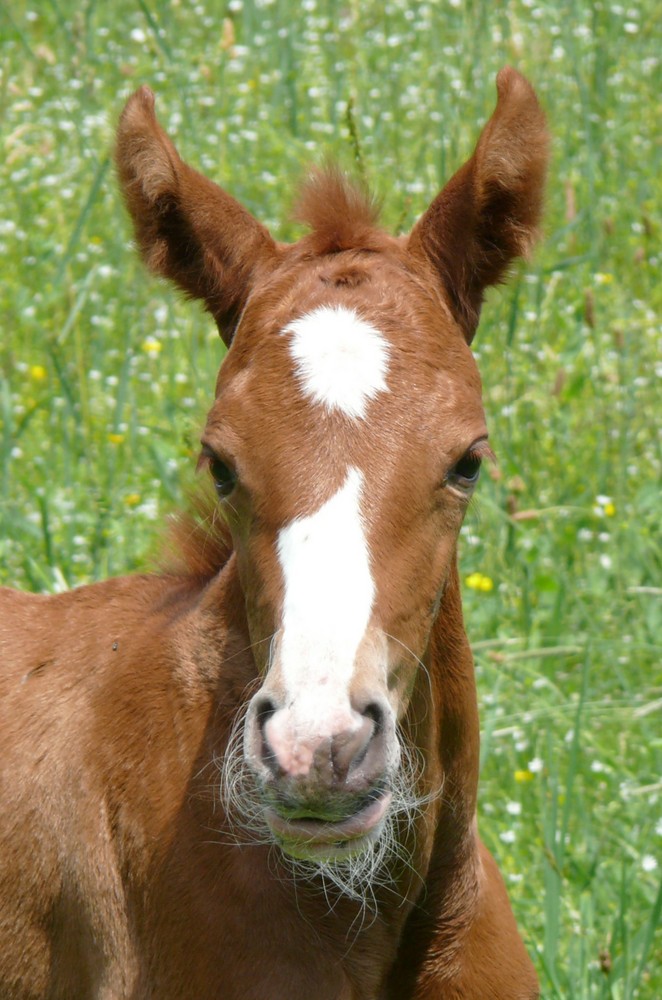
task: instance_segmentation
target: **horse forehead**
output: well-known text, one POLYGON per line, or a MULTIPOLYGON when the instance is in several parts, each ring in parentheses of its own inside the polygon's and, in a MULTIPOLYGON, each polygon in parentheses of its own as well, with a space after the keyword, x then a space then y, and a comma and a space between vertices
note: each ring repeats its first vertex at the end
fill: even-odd
POLYGON ((427 437, 436 441, 444 431, 482 414, 479 377, 474 359, 462 336, 440 318, 411 308, 411 303, 338 296, 300 304, 298 309, 257 309, 240 330, 220 373, 218 401, 212 412, 221 422, 236 430, 244 447, 250 446, 253 462, 260 462, 252 443, 259 442, 259 452, 267 452, 271 462, 295 448, 300 472, 310 463, 319 470, 324 461, 342 455, 357 464, 376 449, 392 446, 404 434, 425 449, 427 437))
POLYGON ((279 335, 287 339, 289 353, 299 391, 312 402, 331 412, 337 412, 353 420, 365 419, 369 402, 380 394, 390 391, 387 380, 390 364, 391 344, 379 326, 362 317, 357 310, 341 305, 321 305, 305 313, 285 326, 279 335))
POLYGON ((416 286, 389 284, 383 279, 339 295, 321 296, 319 288, 301 288, 301 295, 286 295, 277 303, 270 297, 258 304, 241 325, 220 378, 227 386, 234 375, 246 367, 262 383, 261 398, 270 387, 278 397, 277 383, 297 383, 298 391, 312 402, 354 418, 365 418, 370 400, 393 391, 403 398, 416 396, 423 386, 429 391, 437 381, 449 389, 474 391, 479 383, 473 357, 443 304, 419 295, 416 286))

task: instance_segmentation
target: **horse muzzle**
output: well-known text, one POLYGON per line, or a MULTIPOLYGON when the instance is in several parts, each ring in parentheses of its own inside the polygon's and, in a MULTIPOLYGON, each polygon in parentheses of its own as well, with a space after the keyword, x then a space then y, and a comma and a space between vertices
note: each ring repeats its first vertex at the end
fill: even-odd
POLYGON ((387 818, 392 799, 390 778, 399 764, 399 747, 395 731, 395 720, 389 704, 376 698, 358 706, 345 705, 319 716, 302 716, 297 704, 279 708, 269 696, 260 691, 254 698, 247 715, 244 742, 245 758, 257 782, 264 804, 264 817, 275 839, 286 853, 298 858, 317 860, 339 859, 365 850, 379 838, 387 818))

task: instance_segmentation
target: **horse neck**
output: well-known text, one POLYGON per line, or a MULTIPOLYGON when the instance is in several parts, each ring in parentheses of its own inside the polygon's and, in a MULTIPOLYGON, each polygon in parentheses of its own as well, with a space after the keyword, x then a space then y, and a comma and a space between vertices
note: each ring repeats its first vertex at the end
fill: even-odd
POLYGON ((247 695, 247 690, 258 677, 245 609, 245 599, 239 576, 236 556, 233 552, 219 574, 207 586, 198 599, 198 628, 195 633, 198 660, 204 663, 215 688, 215 694, 231 712, 239 711, 247 695))

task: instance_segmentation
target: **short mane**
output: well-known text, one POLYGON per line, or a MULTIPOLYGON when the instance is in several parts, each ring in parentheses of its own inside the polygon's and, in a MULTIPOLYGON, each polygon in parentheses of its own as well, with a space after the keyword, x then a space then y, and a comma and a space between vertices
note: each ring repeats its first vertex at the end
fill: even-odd
POLYGON ((322 168, 314 168, 304 182, 295 205, 295 219, 309 226, 312 232, 304 238, 307 245, 312 245, 313 252, 319 255, 335 253, 346 250, 374 250, 380 247, 379 218, 379 201, 362 184, 351 179, 335 166, 328 165, 322 168))
POLYGON ((188 578, 193 583, 203 585, 210 581, 224 567, 232 552, 232 541, 229 529, 221 513, 216 496, 212 494, 210 489, 200 489, 191 494, 187 510, 174 514, 170 520, 164 541, 161 555, 158 561, 159 571, 164 575, 188 578))

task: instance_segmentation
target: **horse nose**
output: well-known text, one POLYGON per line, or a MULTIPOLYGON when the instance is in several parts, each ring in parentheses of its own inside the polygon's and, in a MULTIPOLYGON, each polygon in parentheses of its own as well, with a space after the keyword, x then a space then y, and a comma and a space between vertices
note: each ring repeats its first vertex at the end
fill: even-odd
POLYGON ((318 728, 313 720, 302 720, 292 708, 278 708, 272 699, 258 694, 254 701, 254 709, 248 720, 251 730, 247 742, 253 747, 249 757, 258 764, 266 777, 272 779, 303 779, 322 786, 358 790, 369 787, 383 775, 387 760, 387 708, 374 699, 338 716, 338 723, 328 734, 318 728))

